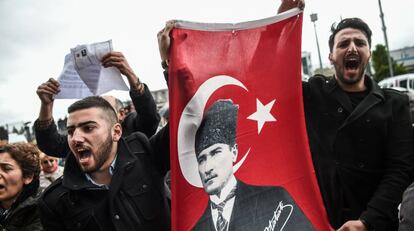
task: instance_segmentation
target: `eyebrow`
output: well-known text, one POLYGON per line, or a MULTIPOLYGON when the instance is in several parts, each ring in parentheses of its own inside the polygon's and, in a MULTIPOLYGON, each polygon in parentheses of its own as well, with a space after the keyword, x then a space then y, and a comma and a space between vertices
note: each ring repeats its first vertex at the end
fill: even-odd
POLYGON ((67 129, 78 127, 81 127, 85 125, 92 124, 97 124, 97 122, 93 121, 87 121, 85 122, 79 123, 77 126, 73 125, 67 126, 67 129))
POLYGON ((364 38, 355 38, 356 41, 362 41, 368 43, 368 40, 364 38))
POLYGON ((205 153, 200 152, 197 156, 196 154, 197 161, 201 156, 205 156, 211 153, 217 152, 218 151, 222 149, 222 147, 218 147, 214 148, 215 149, 209 151, 207 154, 205 153))
POLYGON ((338 42, 346 41, 355 40, 359 40, 357 41, 361 40, 369 42, 367 41, 369 40, 365 37, 345 37, 343 38, 338 40, 338 42))
POLYGON ((215 152, 219 150, 219 149, 223 149, 220 147, 216 147, 216 148, 210 151, 210 153, 213 152, 215 152))
POLYGON ((9 166, 13 167, 14 165, 11 164, 6 162, 2 162, 1 161, 0 166, 9 166))

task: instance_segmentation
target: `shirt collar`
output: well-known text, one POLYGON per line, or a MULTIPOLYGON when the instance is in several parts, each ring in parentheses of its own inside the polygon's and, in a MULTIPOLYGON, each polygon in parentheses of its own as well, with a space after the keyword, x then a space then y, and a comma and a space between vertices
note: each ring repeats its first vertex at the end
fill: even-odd
MULTIPOLYGON (((91 177, 88 173, 85 173, 86 179, 92 183, 93 184, 99 187, 103 187, 108 189, 109 188, 108 185, 96 183, 91 177)), ((116 155, 109 168, 109 173, 112 177, 113 176, 115 168, 115 164, 117 159, 117 155, 116 155)))
POLYGON ((228 194, 230 193, 232 189, 236 187, 237 183, 237 181, 234 175, 231 175, 230 178, 227 183, 223 188, 220 193, 220 197, 219 197, 216 195, 210 195, 210 199, 213 203, 218 204, 225 200, 226 199, 228 194))

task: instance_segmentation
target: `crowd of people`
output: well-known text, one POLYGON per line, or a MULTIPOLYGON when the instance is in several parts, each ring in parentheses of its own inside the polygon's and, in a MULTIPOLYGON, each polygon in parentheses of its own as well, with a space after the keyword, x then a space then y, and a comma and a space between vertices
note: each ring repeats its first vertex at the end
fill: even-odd
MULTIPOLYGON (((92 96, 77 101, 68 107, 68 117, 56 124, 53 115, 54 95, 60 91, 59 81, 51 78, 39 86, 36 91, 41 103, 39 114, 34 124, 35 139, 33 143, 8 144, 7 132, 0 131, 0 226, 2 230, 171 230, 170 151, 170 139, 167 108, 163 112, 166 125, 159 129, 160 117, 156 105, 147 85, 135 74, 122 53, 113 51, 104 56, 101 60, 103 67, 115 67, 126 77, 130 88, 131 104, 124 106, 120 100, 111 96, 92 96), (58 131, 66 128, 65 134, 58 131)), ((408 99, 403 94, 393 90, 380 88, 365 71, 371 55, 371 30, 365 22, 358 18, 345 18, 331 28, 329 59, 334 68, 334 76, 317 75, 302 83, 305 117, 311 153, 320 191, 330 224, 337 231, 371 231, 414 230, 414 184, 410 185, 414 180, 414 139, 409 110, 408 99)), ((212 112, 210 117, 205 118, 196 134, 207 138, 196 144, 196 153, 199 163, 200 178, 205 174, 202 170, 211 155, 222 156, 229 161, 229 170, 221 170, 231 172, 231 156, 238 150, 234 140, 222 143, 210 139, 211 127, 217 126, 218 113, 212 112)), ((219 187, 203 185, 211 200, 223 201, 218 195, 223 192, 237 198, 238 194, 228 190, 230 186, 257 190, 267 197, 283 194, 285 198, 290 198, 289 193, 280 188, 261 188, 245 184, 229 173, 230 177, 219 187)), ((228 222, 232 213, 211 212, 209 206, 194 230, 241 230, 228 222)), ((175 23, 170 20, 158 34, 158 40, 164 76, 168 83, 170 33, 175 23)), ((278 13, 297 7, 304 9, 305 0, 282 0, 278 13)), ((286 230, 313 230, 311 223, 295 223, 286 230)), ((221 102, 216 107, 224 107, 237 117, 237 112, 232 102, 221 102)), ((294 217, 304 217, 299 208, 294 217)), ((260 195, 255 202, 260 203, 260 195)), ((226 127, 230 134, 232 129, 226 127)))

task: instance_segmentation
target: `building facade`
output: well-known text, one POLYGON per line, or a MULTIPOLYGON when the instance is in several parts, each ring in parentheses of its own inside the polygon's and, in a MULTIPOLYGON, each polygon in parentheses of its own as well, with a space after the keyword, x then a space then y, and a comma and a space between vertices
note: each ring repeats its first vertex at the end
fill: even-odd
POLYGON ((412 47, 406 47, 399 49, 390 51, 390 55, 397 63, 402 64, 406 67, 408 72, 413 73, 414 73, 414 46, 410 46, 412 47))

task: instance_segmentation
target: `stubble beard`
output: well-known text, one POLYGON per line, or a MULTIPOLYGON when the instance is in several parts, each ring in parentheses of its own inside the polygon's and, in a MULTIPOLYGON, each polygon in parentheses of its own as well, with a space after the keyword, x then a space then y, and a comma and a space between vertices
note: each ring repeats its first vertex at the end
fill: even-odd
POLYGON ((335 67, 335 71, 338 82, 339 81, 343 84, 350 86, 354 85, 360 82, 361 80, 364 76, 366 66, 363 66, 365 67, 361 70, 358 70, 358 76, 355 78, 345 78, 344 76, 345 68, 344 66, 344 70, 341 71, 339 68, 335 67))
POLYGON ((106 139, 102 145, 98 150, 96 154, 96 162, 95 166, 91 166, 90 168, 82 168, 82 171, 89 174, 97 171, 101 168, 108 159, 112 150, 113 144, 111 135, 108 135, 107 139, 106 139))

